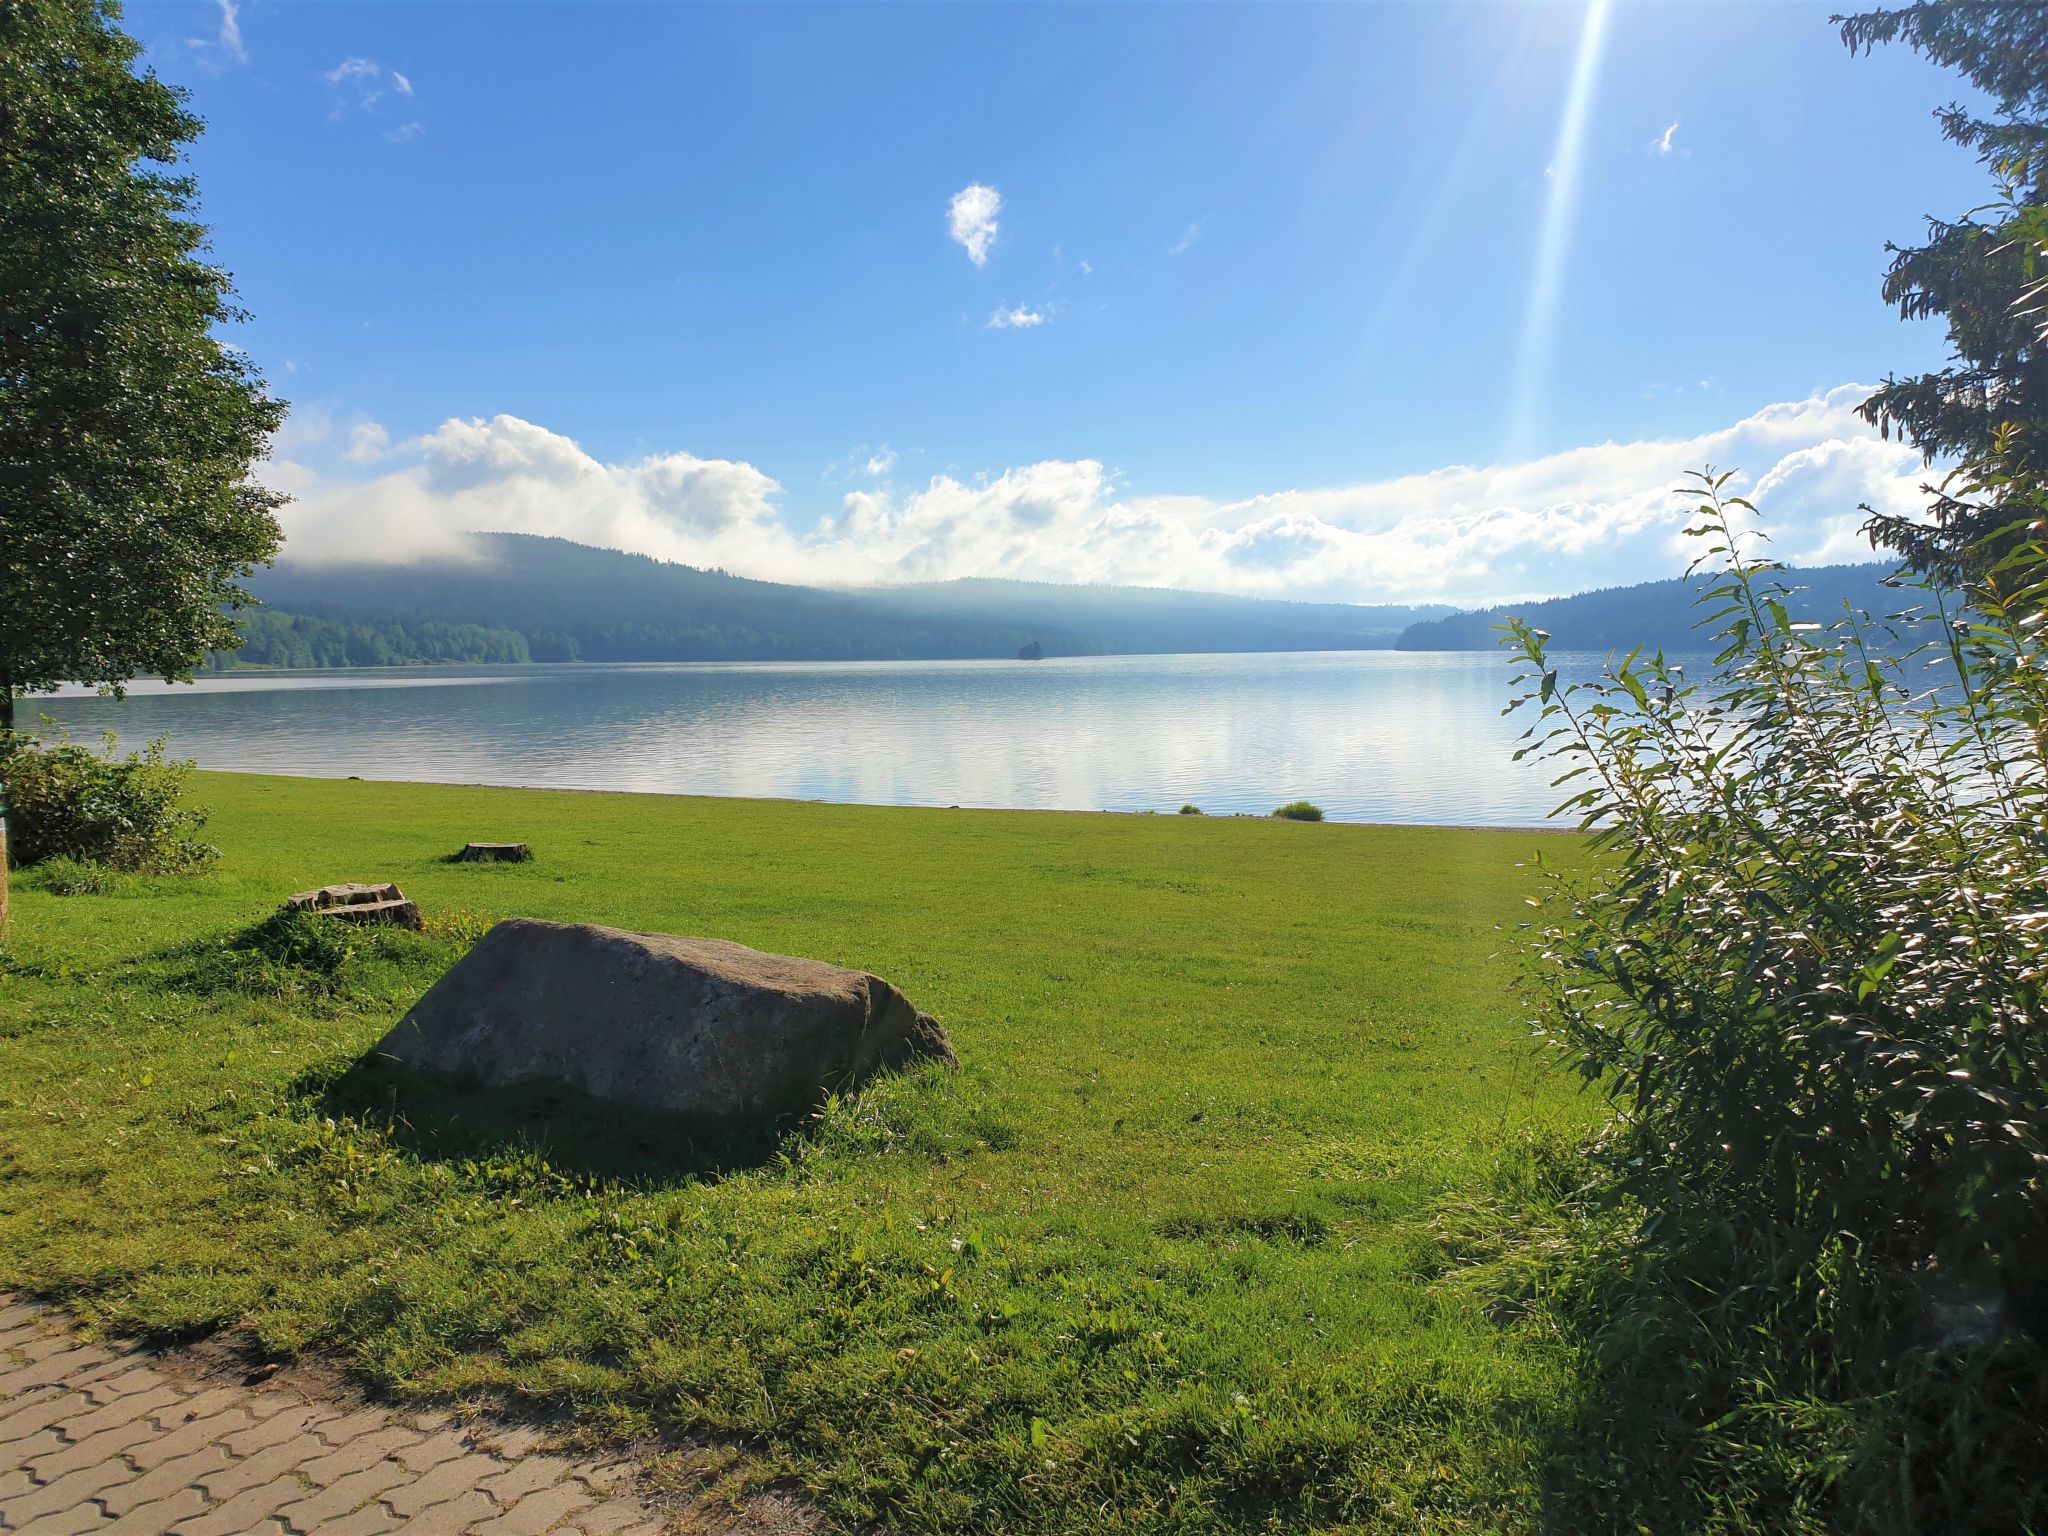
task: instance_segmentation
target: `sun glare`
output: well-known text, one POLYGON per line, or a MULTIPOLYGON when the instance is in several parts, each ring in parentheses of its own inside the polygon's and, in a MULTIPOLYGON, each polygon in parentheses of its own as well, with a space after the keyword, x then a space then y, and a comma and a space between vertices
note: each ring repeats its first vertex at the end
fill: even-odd
POLYGON ((1546 172, 1549 183, 1540 229, 1510 402, 1508 447, 1511 458, 1525 457, 1533 450, 1540 421, 1540 398, 1550 381, 1559 298, 1567 249, 1574 221, 1588 120, 1597 82, 1609 9, 1608 0, 1593 0, 1584 17, 1554 150, 1546 172))

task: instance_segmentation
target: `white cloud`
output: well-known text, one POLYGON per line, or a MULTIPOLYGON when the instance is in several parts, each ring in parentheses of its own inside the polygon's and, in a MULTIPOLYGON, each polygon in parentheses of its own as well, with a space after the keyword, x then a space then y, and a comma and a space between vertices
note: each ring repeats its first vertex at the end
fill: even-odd
POLYGON ((1675 148, 1675 135, 1680 125, 1678 121, 1674 119, 1658 138, 1652 140, 1649 147, 1651 152, 1661 157, 1668 157, 1675 152, 1684 153, 1675 148))
POLYGON ((897 456, 894 451, 885 446, 866 460, 864 468, 868 476, 878 478, 888 475, 897 463, 897 456))
POLYGON ((1189 224, 1181 236, 1168 250, 1167 255, 1176 257, 1183 254, 1195 245, 1201 234, 1204 221, 1198 220, 1189 224))
MULTIPOLYGON (((408 76, 367 57, 353 56, 344 59, 332 69, 322 72, 322 77, 332 89, 331 116, 338 119, 355 112, 369 113, 389 123, 405 113, 414 94, 414 84, 408 76)), ((408 120, 394 123, 385 136, 394 142, 406 142, 424 131, 420 123, 408 120)))
POLYGON ((389 445, 389 434, 382 425, 374 421, 364 420, 356 423, 351 430, 349 446, 345 455, 350 463, 365 464, 373 462, 385 453, 389 445))
POLYGON ((838 511, 800 535, 778 508, 779 484, 754 465, 678 452, 621 463, 602 462, 569 439, 514 417, 450 421, 425 436, 385 450, 372 477, 352 476, 327 421, 301 416, 265 477, 300 497, 285 513, 291 555, 404 558, 453 546, 462 530, 497 529, 549 534, 772 579, 839 584, 979 576, 1164 586, 1340 601, 1437 600, 1466 603, 1531 598, 1677 574, 1695 549, 1681 534, 1686 506, 1671 492, 1706 464, 1744 471, 1737 485, 1759 502, 1777 554, 1798 564, 1869 557, 1858 502, 1901 513, 1919 509, 1925 471, 1912 448, 1880 440, 1854 413, 1869 389, 1851 385, 1806 399, 1764 407, 1730 426, 1679 439, 1597 444, 1517 464, 1439 470, 1324 489, 1285 489, 1233 501, 1195 495, 1129 495, 1096 459, 1053 460, 968 479, 945 474, 901 493, 882 485, 846 493, 838 511))
POLYGON ((985 328, 1002 329, 1016 329, 1036 327, 1045 324, 1050 317, 1048 312, 1021 305, 1009 308, 998 307, 991 315, 985 328))
POLYGON ((247 54, 239 27, 239 9, 233 0, 219 0, 221 19, 218 32, 217 45, 225 56, 237 63, 246 62, 247 54))
POLYGON ((188 38, 186 42, 200 62, 210 70, 216 71, 230 64, 246 64, 249 56, 242 37, 239 22, 239 5, 233 0, 217 0, 220 18, 216 33, 212 38, 188 38))
POLYGON ((954 195, 950 202, 948 221, 950 238, 962 245, 975 266, 984 267, 998 232, 998 216, 1002 200, 995 188, 979 183, 973 183, 954 195))

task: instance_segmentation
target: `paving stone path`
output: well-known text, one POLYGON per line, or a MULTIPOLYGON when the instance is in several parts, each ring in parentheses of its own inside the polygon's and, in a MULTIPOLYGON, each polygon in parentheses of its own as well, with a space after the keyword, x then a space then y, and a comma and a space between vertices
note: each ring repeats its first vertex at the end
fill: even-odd
POLYGON ((83 1343, 48 1311, 0 1295, 0 1533, 52 1536, 101 1531, 126 1536, 371 1536, 400 1531, 420 1536, 652 1536, 665 1528, 660 1514, 636 1496, 637 1462, 600 1463, 548 1453, 536 1431, 365 1406, 283 1375, 257 1382, 144 1349, 83 1343))

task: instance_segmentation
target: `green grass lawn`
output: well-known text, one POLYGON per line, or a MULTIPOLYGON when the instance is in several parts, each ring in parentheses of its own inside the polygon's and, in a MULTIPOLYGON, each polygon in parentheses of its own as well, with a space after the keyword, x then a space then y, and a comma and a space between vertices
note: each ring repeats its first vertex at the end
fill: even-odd
POLYGON ((200 775, 222 861, 212 875, 60 897, 18 872, 12 933, 0 958, 0 1283, 65 1301, 99 1324, 175 1337, 245 1324, 273 1351, 324 1350, 398 1395, 479 1394, 574 1413, 599 1428, 728 1434, 838 1517, 918 1531, 1512 1530, 1538 1523, 1539 1459, 1580 1392, 1569 1350, 1439 1284, 1432 1209, 1490 1179, 1505 1145, 1583 1125, 1594 1108, 1534 1051, 1508 991, 1528 858, 1578 859, 1578 842, 1546 834, 1314 825, 1274 820, 913 810, 200 775), (339 1114, 325 1089, 480 931, 461 917, 525 915, 708 936, 875 970, 944 1022, 964 1064, 891 1079, 833 1110, 768 1164, 711 1178, 650 1164, 626 1178, 596 1172, 571 1132, 440 1145, 380 1118, 339 1114), (296 888, 396 879, 435 921, 435 933, 371 935, 337 968, 266 956, 241 938, 296 888), (467 840, 529 840, 531 865, 452 865, 441 859, 467 840))

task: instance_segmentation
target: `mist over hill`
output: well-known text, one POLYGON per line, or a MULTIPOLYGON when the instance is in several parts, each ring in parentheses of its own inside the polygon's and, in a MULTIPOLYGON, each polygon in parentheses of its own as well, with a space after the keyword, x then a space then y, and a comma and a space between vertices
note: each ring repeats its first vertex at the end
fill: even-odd
POLYGON ((861 660, 1014 657, 1033 644, 1046 656, 1183 652, 1388 648, 1413 621, 1452 612, 1446 605, 1367 606, 1298 603, 1156 589, 970 580, 899 587, 831 590, 765 582, 546 537, 488 532, 464 537, 461 557, 414 564, 284 561, 254 576, 249 587, 268 608, 245 618, 245 648, 227 661, 247 665, 358 665, 418 661, 539 661, 861 660))
MULTIPOLYGON (((1418 622, 1401 633, 1396 648, 1408 651, 1493 650, 1503 641, 1500 628, 1511 616, 1523 618, 1550 633, 1553 650, 1624 651, 1637 647, 1678 653, 1713 650, 1712 631, 1694 627, 1705 615, 1695 602, 1711 581, 1706 576, 1662 580, 1525 603, 1510 603, 1418 622)), ((1820 622, 1840 616, 1845 602, 1877 618, 1919 605, 1915 591, 1890 589, 1881 583, 1894 567, 1887 564, 1858 564, 1793 569, 1784 574, 1788 585, 1798 589, 1785 605, 1795 619, 1820 622)))

